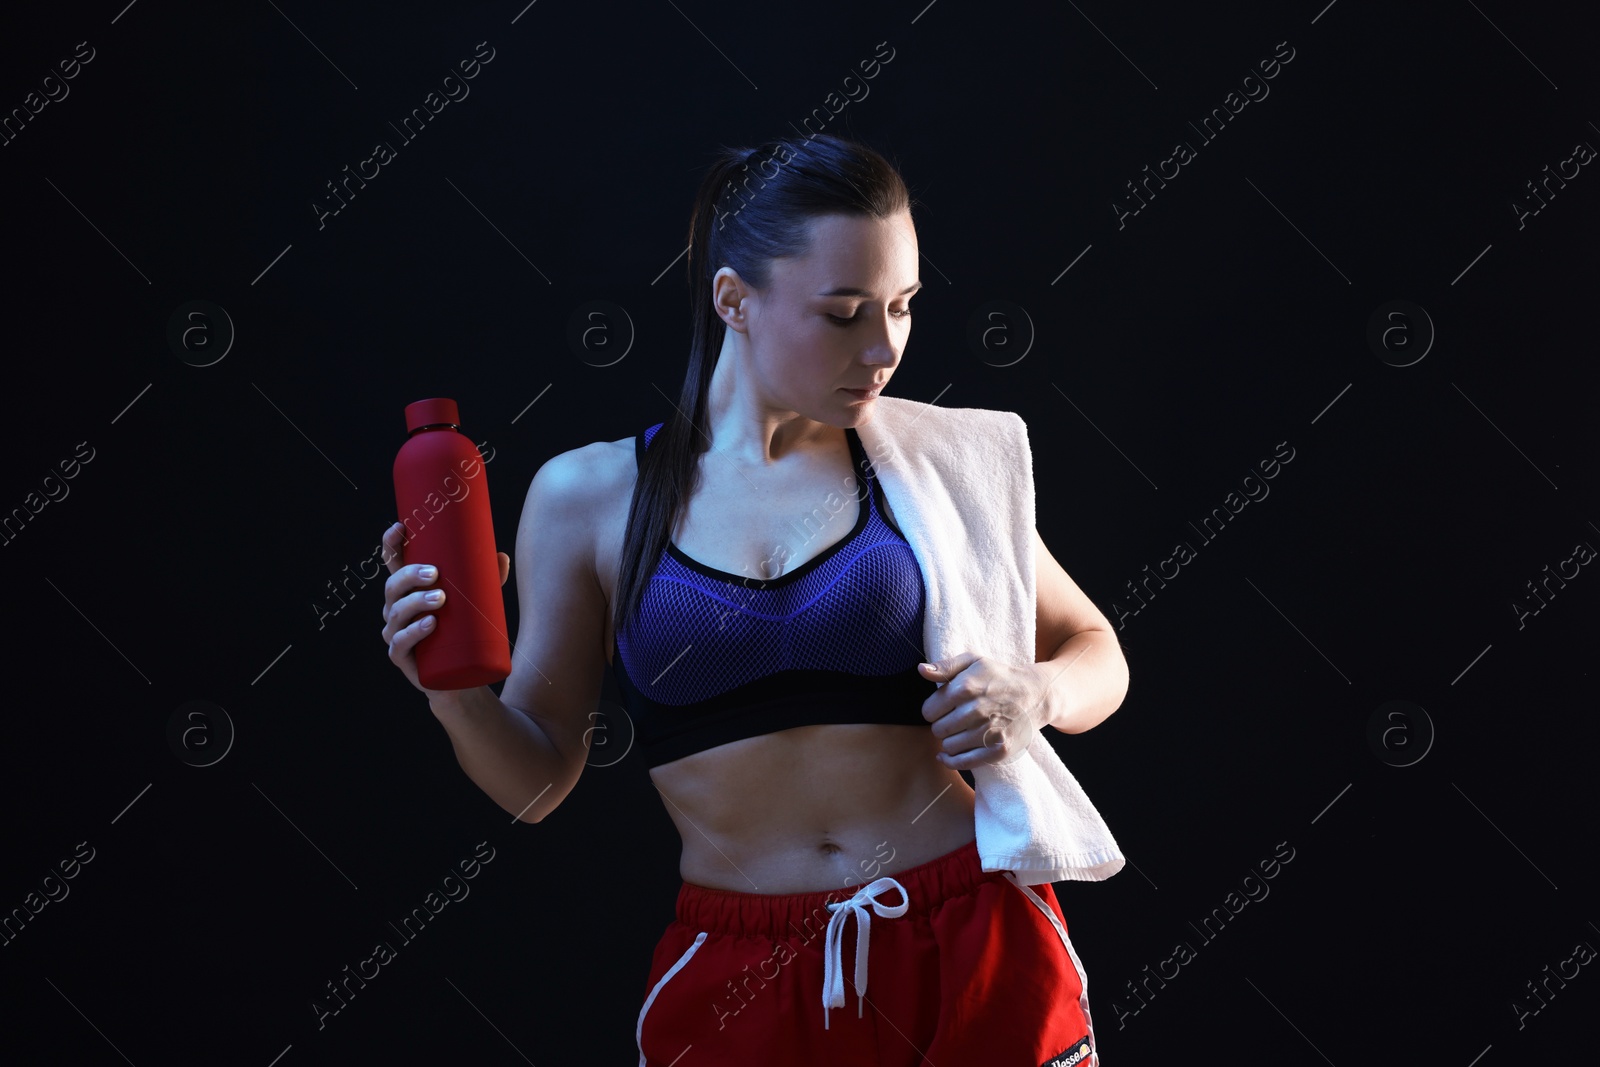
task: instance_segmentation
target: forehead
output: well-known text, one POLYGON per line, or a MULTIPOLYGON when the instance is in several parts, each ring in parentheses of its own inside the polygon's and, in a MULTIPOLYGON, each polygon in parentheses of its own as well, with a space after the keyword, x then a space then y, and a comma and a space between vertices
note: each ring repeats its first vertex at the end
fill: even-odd
POLYGON ((918 253, 915 230, 908 212, 884 219, 869 216, 825 215, 811 219, 807 227, 812 239, 805 255, 773 261, 774 273, 786 281, 813 287, 815 292, 842 287, 878 288, 890 286, 893 293, 917 281, 918 253))

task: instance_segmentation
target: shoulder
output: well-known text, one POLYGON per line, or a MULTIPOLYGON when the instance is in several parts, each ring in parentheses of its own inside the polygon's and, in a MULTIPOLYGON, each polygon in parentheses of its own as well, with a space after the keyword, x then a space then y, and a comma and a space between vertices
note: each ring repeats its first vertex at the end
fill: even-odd
POLYGON ((532 572, 536 557, 547 557, 551 548, 560 545, 568 567, 582 567, 592 578, 600 578, 598 547, 612 538, 612 528, 621 529, 635 479, 634 438, 615 441, 597 441, 553 455, 535 472, 525 496, 516 539, 516 568, 532 572))
POLYGON ((595 519, 631 491, 636 474, 635 439, 631 436, 616 441, 596 441, 553 455, 538 469, 529 487, 528 504, 538 506, 541 518, 587 522, 595 519))

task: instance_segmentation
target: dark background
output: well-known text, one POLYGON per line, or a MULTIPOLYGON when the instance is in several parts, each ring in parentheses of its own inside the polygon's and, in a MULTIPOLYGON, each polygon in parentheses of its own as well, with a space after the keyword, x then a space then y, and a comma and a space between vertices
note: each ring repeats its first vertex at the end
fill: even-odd
POLYGON ((789 134, 886 41, 894 57, 825 128, 870 142, 897 162, 914 192, 925 290, 892 394, 948 406, 1014 409, 1030 427, 1043 540, 1120 630, 1133 681, 1121 710, 1087 735, 1049 734, 1130 858, 1113 880, 1056 886, 1083 962, 1105 1063, 1554 1063, 1590 1040, 1600 981, 1590 964, 1538 1006, 1525 985, 1600 937, 1593 864, 1595 565, 1534 601, 1526 585, 1600 539, 1592 326, 1598 178, 1587 164, 1540 210, 1524 185, 1600 139, 1592 36, 1570 6, 1494 3, 1133 5, 562 3, 209 6, 115 1, 5 13, 0 107, 8 115, 86 40, 95 56, 0 152, 6 219, 9 434, 0 510, 36 508, 45 490, 71 493, 6 529, 8 718, 0 911, 10 915, 85 841, 94 858, 0 950, 8 1063, 629 1063, 651 950, 672 915, 679 841, 637 753, 588 771, 559 811, 539 825, 516 824, 463 774, 424 699, 388 662, 380 637, 381 580, 319 620, 333 583, 370 558, 395 510, 390 473, 408 401, 447 394, 488 450, 498 539, 510 551, 530 477, 553 454, 660 422, 683 376, 690 333, 682 253, 693 191, 715 148, 789 134), (495 857, 410 945, 389 930, 482 842, 495 857), (483 41, 495 57, 411 144, 391 129, 483 41), (319 1031, 310 1001, 386 938, 400 955, 319 1031), (1193 528, 1283 442, 1294 456, 1212 543, 1193 528), (1194 930, 1283 841, 1294 857, 1212 942, 1194 930), (1210 144, 1191 128, 1278 50, 1294 56, 1210 144), (320 230, 313 205, 383 139, 398 156, 320 230), (1120 227, 1113 205, 1182 138, 1197 157, 1120 227), (1181 540, 1198 554, 1141 609, 1125 587, 1181 540), (604 348, 569 343, 574 316, 593 299, 618 305, 604 348), (1197 955, 1141 1006, 1128 987, 1183 940, 1197 955), (175 313, 197 299, 224 309, 234 340, 215 311, 184 346, 167 339, 175 313), (174 714, 196 699, 214 707, 187 741, 168 737, 174 714), (990 349, 968 343, 972 323, 997 321, 990 349), (45 479, 93 448, 70 482, 45 479))

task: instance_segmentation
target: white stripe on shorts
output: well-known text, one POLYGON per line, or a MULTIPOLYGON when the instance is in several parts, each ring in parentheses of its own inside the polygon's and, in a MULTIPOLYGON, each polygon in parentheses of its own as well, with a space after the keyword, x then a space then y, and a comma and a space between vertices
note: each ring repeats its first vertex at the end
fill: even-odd
POLYGON ((1099 1067, 1098 1046, 1094 1038, 1087 993, 1087 978, 1086 973, 1064 927, 1053 911, 1031 888, 1021 883, 1012 871, 1006 870, 1002 874, 1015 886, 1044 914, 1056 931, 1067 950, 1080 981, 1079 1005, 1089 1030, 1090 1060, 1081 1067, 1099 1067))
POLYGON ((694 942, 666 972, 657 982, 648 995, 640 1012, 636 1032, 636 1043, 640 1050, 639 1067, 647 1067, 646 1058, 642 1048, 642 1028, 645 1016, 663 987, 689 960, 706 939, 708 932, 703 931, 698 934, 694 942))

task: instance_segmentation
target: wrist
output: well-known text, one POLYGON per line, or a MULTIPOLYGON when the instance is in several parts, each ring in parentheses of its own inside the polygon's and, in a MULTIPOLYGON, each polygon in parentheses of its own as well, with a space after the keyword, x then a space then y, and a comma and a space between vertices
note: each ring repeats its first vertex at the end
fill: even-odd
POLYGON ((464 714, 465 706, 462 698, 465 691, 455 690, 441 690, 423 689, 431 711, 442 722, 447 719, 459 718, 464 714))
POLYGON ((1061 666, 1053 661, 1038 661, 1030 665, 1035 677, 1037 697, 1030 712, 1031 728, 1036 731, 1053 724, 1057 709, 1052 706, 1052 698, 1056 695, 1054 683, 1062 670, 1061 666))

